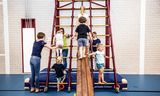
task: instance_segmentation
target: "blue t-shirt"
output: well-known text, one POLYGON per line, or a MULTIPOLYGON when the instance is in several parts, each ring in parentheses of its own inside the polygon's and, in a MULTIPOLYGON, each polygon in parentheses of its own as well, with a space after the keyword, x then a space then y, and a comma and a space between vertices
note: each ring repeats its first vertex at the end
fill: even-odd
POLYGON ((45 43, 42 39, 41 41, 35 41, 33 45, 32 52, 32 56, 36 56, 41 57, 41 52, 43 48, 46 43, 46 41, 45 43))
POLYGON ((98 39, 92 41, 92 44, 93 48, 92 46, 93 52, 95 52, 97 51, 97 47, 95 47, 96 45, 101 43, 100 39, 96 38, 98 39))

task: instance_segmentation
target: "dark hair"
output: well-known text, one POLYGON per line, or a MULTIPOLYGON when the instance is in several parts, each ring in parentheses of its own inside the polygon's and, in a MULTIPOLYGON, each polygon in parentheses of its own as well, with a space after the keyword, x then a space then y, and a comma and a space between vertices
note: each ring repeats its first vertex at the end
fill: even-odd
POLYGON ((44 38, 45 36, 46 35, 42 32, 40 32, 37 34, 37 38, 40 39, 44 38))
POLYGON ((79 19, 80 24, 81 23, 84 23, 88 20, 84 17, 82 15, 79 19))
POLYGON ((64 34, 65 33, 64 28, 62 28, 58 29, 64 31, 62 33, 64 34))
POLYGON ((95 31, 91 33, 96 34, 97 34, 95 31))

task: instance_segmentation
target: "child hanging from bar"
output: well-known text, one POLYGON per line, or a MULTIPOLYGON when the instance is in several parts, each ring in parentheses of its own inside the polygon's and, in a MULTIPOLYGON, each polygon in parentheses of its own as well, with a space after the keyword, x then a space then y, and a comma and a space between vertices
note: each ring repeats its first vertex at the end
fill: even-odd
POLYGON ((79 20, 80 25, 78 26, 77 27, 74 34, 72 38, 77 37, 79 50, 78 49, 79 53, 79 59, 83 59, 81 58, 85 57, 85 47, 87 46, 88 38, 87 39, 88 35, 90 40, 92 39, 90 30, 88 26, 86 24, 85 26, 86 20, 86 18, 84 17, 80 17, 79 20))
POLYGON ((98 80, 99 85, 100 84, 104 84, 107 83, 104 79, 104 62, 105 58, 104 45, 102 44, 98 44, 97 49, 97 51, 90 54, 88 55, 95 55, 96 61, 96 65, 99 71, 98 80))
POLYGON ((31 74, 31 78, 30 82, 31 88, 30 92, 34 92, 38 93, 40 91, 39 86, 39 76, 40 68, 41 56, 41 52, 44 46, 45 47, 49 49, 53 49, 55 47, 52 47, 49 45, 44 41, 45 39, 45 34, 43 32, 39 32, 37 35, 37 39, 33 44, 32 52, 30 60, 31 74))
POLYGON ((62 31, 64 30, 59 29, 56 34, 53 40, 54 44, 56 47, 57 48, 56 51, 57 56, 61 56, 62 58, 62 51, 64 43, 63 42, 63 32, 62 31))
POLYGON ((79 18, 81 17, 85 17, 86 19, 85 25, 86 24, 88 27, 89 25, 89 17, 87 13, 86 15, 85 8, 86 7, 82 6, 80 8, 80 14, 78 14, 78 20, 76 22, 77 27, 80 23, 79 22, 79 18))
POLYGON ((58 56, 56 59, 56 63, 52 66, 52 69, 55 69, 57 81, 57 91, 60 91, 61 87, 60 89, 60 84, 63 83, 66 77, 66 74, 65 67, 62 63, 62 57, 58 56))

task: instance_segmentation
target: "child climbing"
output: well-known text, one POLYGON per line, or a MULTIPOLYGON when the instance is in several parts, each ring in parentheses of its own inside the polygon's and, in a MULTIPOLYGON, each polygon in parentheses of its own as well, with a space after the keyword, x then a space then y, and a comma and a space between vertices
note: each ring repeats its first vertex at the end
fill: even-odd
POLYGON ((80 54, 79 59, 83 59, 81 58, 85 57, 85 47, 87 46, 88 38, 87 40, 88 35, 90 40, 92 37, 91 38, 91 33, 89 27, 83 23, 86 23, 86 18, 84 17, 80 17, 79 20, 80 25, 78 26, 77 27, 74 34, 72 38, 77 37, 79 50, 79 56, 80 54))
POLYGON ((68 48, 67 39, 70 38, 70 35, 65 32, 64 28, 60 28, 60 32, 61 30, 63 34, 63 41, 64 45, 62 50, 63 58, 64 56, 63 61, 63 63, 66 69, 67 67, 67 60, 68 52, 68 48))
POLYGON ((93 52, 96 52, 97 50, 97 45, 101 43, 101 41, 98 37, 97 39, 97 33, 95 31, 91 34, 93 34, 92 46, 93 52))
MULTIPOLYGON (((92 44, 92 48, 93 52, 96 52, 97 50, 97 45, 101 43, 100 39, 98 38, 97 37, 97 33, 96 32, 92 32, 93 37, 92 44)), ((97 69, 95 59, 93 61, 93 69, 97 69)))
POLYGON ((56 51, 57 56, 61 56, 62 58, 62 49, 64 44, 63 43, 63 35, 62 30, 58 30, 53 40, 54 44, 57 48, 56 51))
POLYGON ((86 19, 85 25, 86 24, 88 27, 89 25, 89 17, 87 13, 86 15, 85 8, 86 7, 82 6, 80 8, 80 14, 78 14, 78 19, 76 24, 79 25, 80 23, 78 21, 80 17, 85 17, 86 19))
POLYGON ((56 62, 52 67, 52 69, 55 69, 57 80, 57 91, 60 91, 60 84, 64 82, 66 76, 65 73, 66 75, 65 68, 65 67, 62 63, 62 57, 58 57, 56 58, 56 62))
POLYGON ((44 41, 45 35, 43 32, 39 32, 37 35, 37 40, 35 41, 33 45, 32 52, 30 60, 31 74, 31 83, 30 81, 31 88, 30 92, 36 92, 36 93, 40 91, 39 88, 39 76, 40 68, 41 56, 41 52, 43 48, 43 47, 47 47, 48 49, 52 49, 55 47, 51 47, 44 41))
POLYGON ((96 61, 96 65, 99 71, 98 80, 99 85, 100 84, 107 83, 104 79, 104 63, 105 57, 104 48, 103 44, 98 44, 97 49, 97 51, 90 54, 88 55, 95 55, 96 61))

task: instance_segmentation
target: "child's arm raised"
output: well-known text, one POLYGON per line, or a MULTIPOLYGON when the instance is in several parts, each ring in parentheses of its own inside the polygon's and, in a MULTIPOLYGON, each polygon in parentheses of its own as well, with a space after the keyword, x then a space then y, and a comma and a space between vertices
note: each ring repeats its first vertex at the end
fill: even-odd
POLYGON ((89 55, 89 56, 97 54, 94 52, 87 55, 89 55))
POLYGON ((48 44, 45 44, 44 47, 45 47, 52 50, 53 49, 54 49, 57 47, 53 47, 48 44))
POLYGON ((77 32, 74 32, 73 36, 72 37, 73 40, 75 36, 76 38, 77 36, 77 32))

